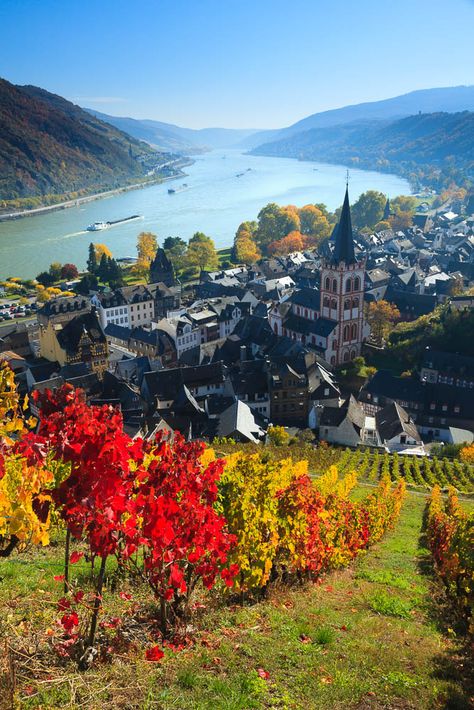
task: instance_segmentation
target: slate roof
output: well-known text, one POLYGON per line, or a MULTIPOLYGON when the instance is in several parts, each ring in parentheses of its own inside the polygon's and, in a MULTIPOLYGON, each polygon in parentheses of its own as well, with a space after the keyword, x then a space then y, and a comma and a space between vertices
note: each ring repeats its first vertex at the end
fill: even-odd
POLYGON ((347 418, 359 435, 365 424, 365 415, 361 406, 351 394, 341 407, 324 407, 320 420, 320 425, 328 427, 339 427, 343 422, 347 418))
POLYGON ((309 335, 314 334, 323 337, 328 337, 338 324, 336 321, 321 317, 316 320, 309 320, 291 313, 284 321, 284 327, 288 330, 305 335, 309 335))
POLYGON ((223 437, 238 434, 249 441, 256 442, 265 435, 265 431, 257 424, 254 414, 249 406, 240 400, 238 400, 220 414, 217 429, 218 436, 223 437))
POLYGON ((65 352, 73 353, 77 352, 80 340, 85 332, 93 343, 106 343, 106 338, 98 320, 96 313, 94 311, 84 313, 75 317, 65 324, 63 328, 57 331, 57 338, 60 345, 65 352))
POLYGON ((378 432, 382 441, 389 441, 403 433, 416 441, 420 441, 421 439, 417 428, 409 414, 396 402, 389 404, 382 409, 376 412, 375 417, 378 432))
POLYGON ((320 293, 318 289, 305 287, 293 293, 288 300, 293 304, 297 305, 317 311, 320 311, 320 293))

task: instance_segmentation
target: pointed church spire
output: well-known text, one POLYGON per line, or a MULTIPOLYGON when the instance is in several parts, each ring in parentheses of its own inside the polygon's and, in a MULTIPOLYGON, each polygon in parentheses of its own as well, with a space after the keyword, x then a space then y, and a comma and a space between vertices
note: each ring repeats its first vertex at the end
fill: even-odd
POLYGON ((339 263, 343 261, 347 264, 355 263, 357 260, 355 256, 353 236, 348 191, 348 186, 346 183, 346 189, 344 201, 339 221, 333 232, 333 238, 335 242, 335 248, 331 259, 333 263, 339 263))
POLYGON ((387 198, 383 215, 383 220, 388 220, 391 214, 390 201, 388 197, 387 198))

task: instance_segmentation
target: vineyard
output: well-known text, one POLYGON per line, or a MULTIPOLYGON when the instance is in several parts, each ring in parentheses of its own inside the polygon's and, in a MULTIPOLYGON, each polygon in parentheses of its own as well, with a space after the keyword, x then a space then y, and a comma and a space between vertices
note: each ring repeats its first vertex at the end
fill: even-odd
POLYGON ((356 472, 359 479, 375 482, 388 475, 393 482, 403 478, 408 486, 429 489, 437 484, 442 488, 452 486, 463 493, 474 493, 474 466, 458 460, 451 461, 446 458, 422 458, 377 452, 367 449, 363 451, 354 451, 347 449, 342 452, 337 464, 338 470, 343 474, 352 471, 356 472))

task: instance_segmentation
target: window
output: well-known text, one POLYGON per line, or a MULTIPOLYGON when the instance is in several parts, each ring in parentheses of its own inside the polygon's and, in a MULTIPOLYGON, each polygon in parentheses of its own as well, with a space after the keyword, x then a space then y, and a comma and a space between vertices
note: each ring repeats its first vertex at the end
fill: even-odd
POLYGON ((331 302, 331 309, 336 310, 337 308, 337 303, 336 299, 332 299, 331 302))
POLYGON ((454 408, 454 413, 459 414, 460 412, 460 407, 459 405, 455 405, 454 408))
POLYGON ((343 358, 344 362, 348 362, 349 360, 349 353, 347 350, 344 354, 343 358))
POLYGON ((442 407, 442 411, 445 412, 446 412, 448 408, 447 405, 448 404, 443 404, 442 407))
POLYGON ((350 334, 350 329, 348 325, 344 326, 343 334, 343 338, 344 342, 347 342, 349 340, 350 334))
POLYGON ((323 300, 323 306, 329 308, 330 304, 330 301, 328 297, 326 295, 323 300))
POLYGON ((308 311, 306 308, 304 311, 304 317, 307 318, 308 318, 308 311))
POLYGON ((431 404, 430 402, 430 410, 433 411, 435 410, 436 406, 436 404, 432 402, 431 404))
POLYGON ((360 290, 360 279, 357 275, 354 280, 354 289, 352 290, 356 291, 360 290))
POLYGON ((350 293, 352 289, 352 281, 350 278, 346 280, 345 285, 345 293, 350 293))
POLYGON ((351 306, 351 300, 350 298, 346 298, 344 301, 344 310, 350 310, 351 306))
POLYGON ((352 324, 351 331, 351 339, 353 340, 357 339, 357 326, 356 324, 352 324))
POLYGON ((355 297, 352 302, 352 308, 358 308, 359 306, 359 298, 357 297, 355 297))
POLYGON ((335 294, 337 291, 337 280, 335 279, 333 279, 332 284, 332 290, 335 294))
POLYGON ((329 291, 330 289, 330 281, 329 277, 326 277, 325 282, 325 289, 329 291))

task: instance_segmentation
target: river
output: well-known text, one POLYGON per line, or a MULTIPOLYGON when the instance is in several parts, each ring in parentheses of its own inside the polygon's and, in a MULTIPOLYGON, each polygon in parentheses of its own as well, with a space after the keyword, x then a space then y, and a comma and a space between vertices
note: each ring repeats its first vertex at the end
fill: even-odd
MULTIPOLYGON (((187 240, 197 231, 203 231, 214 239, 217 249, 231 245, 238 225, 243 221, 256 218, 260 209, 269 202, 302 206, 309 203, 325 203, 331 211, 341 204, 344 196, 346 168, 341 166, 261 156, 250 156, 236 150, 218 150, 196 157, 195 163, 186 169, 188 177, 172 182, 135 190, 56 212, 0 223, 0 280, 12 276, 32 278, 54 261, 74 263, 80 268, 85 267, 89 242, 105 243, 116 257, 136 256, 136 236, 141 231, 153 231, 161 242, 168 236, 179 236, 187 240), (112 221, 134 214, 144 215, 141 220, 123 224, 95 233, 85 231, 86 226, 96 221, 112 221), (172 186, 178 188, 184 182, 189 187, 169 196, 168 189, 172 186)), ((391 198, 401 194, 410 194, 409 183, 395 175, 351 169, 349 186, 352 203, 363 192, 369 189, 380 190, 391 198)))

